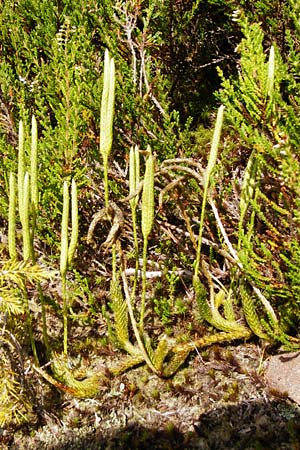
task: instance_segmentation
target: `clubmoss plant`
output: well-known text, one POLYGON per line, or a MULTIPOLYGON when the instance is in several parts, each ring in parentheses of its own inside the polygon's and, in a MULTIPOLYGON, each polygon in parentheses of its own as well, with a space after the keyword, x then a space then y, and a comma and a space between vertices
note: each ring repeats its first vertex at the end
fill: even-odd
POLYGON ((214 169, 216 163, 221 132, 222 127, 224 110, 224 106, 220 106, 217 117, 215 127, 212 143, 207 166, 204 175, 203 192, 201 212, 200 219, 199 232, 198 245, 195 264, 194 271, 195 278, 196 276, 197 278, 199 269, 201 256, 202 238, 204 223, 205 212, 209 193, 209 186, 211 182, 212 173, 214 169))
MULTIPOLYGON (((26 170, 25 157, 25 149, 24 128, 22 120, 19 124, 18 170, 17 183, 15 181, 15 176, 10 173, 9 192, 9 217, 8 234, 9 240, 8 244, 9 254, 12 262, 18 260, 16 241, 16 222, 17 196, 18 198, 18 208, 20 220, 22 228, 22 240, 23 246, 22 255, 23 261, 28 262, 35 263, 34 250, 34 235, 36 224, 37 209, 38 205, 37 170, 37 128, 35 119, 33 116, 32 121, 31 152, 30 151, 31 164, 31 174, 26 170)), ((25 278, 22 287, 22 292, 24 300, 24 307, 26 311, 26 318, 31 345, 36 364, 38 364, 38 358, 32 328, 32 318, 29 306, 25 278)), ((46 327, 43 326, 44 339, 47 345, 46 327)), ((43 318, 45 313, 43 305, 42 304, 43 314, 43 318)))
POLYGON ((154 169, 155 161, 150 146, 147 149, 147 156, 145 173, 143 182, 142 203, 141 209, 142 219, 142 225, 141 223, 143 238, 143 252, 142 257, 143 261, 142 276, 142 295, 141 300, 140 323, 139 325, 142 332, 143 331, 144 325, 144 318, 145 314, 147 282, 146 275, 147 263, 147 259, 148 239, 151 232, 153 226, 154 216, 154 169))
POLYGON ((140 159, 139 150, 137 146, 135 146, 130 148, 129 163, 129 196, 131 197, 129 201, 131 209, 132 219, 132 225, 134 241, 135 261, 135 267, 134 284, 132 288, 132 299, 134 299, 137 285, 139 265, 139 246, 138 242, 137 221, 137 209, 139 198, 139 192, 138 192, 140 181, 140 159))
POLYGON ((108 49, 106 50, 104 60, 104 76, 101 107, 100 128, 100 151, 103 162, 104 178, 105 200, 105 207, 108 208, 109 204, 108 177, 108 160, 112 148, 113 132, 114 99, 115 97, 115 68, 114 59, 110 57, 108 49))
POLYGON ((65 355, 67 355, 68 341, 68 318, 69 310, 67 288, 67 272, 72 263, 78 241, 78 215, 77 192, 76 182, 72 179, 71 194, 71 237, 69 242, 68 232, 69 226, 69 209, 70 211, 69 202, 70 204, 69 187, 67 181, 64 182, 63 189, 63 210, 62 214, 61 237, 60 269, 62 284, 63 310, 63 325, 64 329, 63 344, 63 350, 65 355))
POLYGON ((16 179, 14 174, 10 172, 9 183, 9 202, 8 225, 8 233, 9 255, 12 261, 17 259, 16 235, 16 197, 17 199, 16 190, 17 186, 16 185, 16 179))

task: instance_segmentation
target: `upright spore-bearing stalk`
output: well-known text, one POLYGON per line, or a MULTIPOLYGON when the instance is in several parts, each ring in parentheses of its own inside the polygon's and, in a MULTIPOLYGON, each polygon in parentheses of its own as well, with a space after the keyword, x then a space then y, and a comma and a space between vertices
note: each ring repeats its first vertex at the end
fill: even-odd
POLYGON ((33 211, 34 218, 35 220, 38 208, 38 201, 39 197, 38 190, 38 159, 37 144, 38 140, 37 129, 37 123, 35 117, 36 116, 32 116, 31 139, 30 165, 30 178, 31 184, 30 182, 31 198, 31 208, 33 211))
POLYGON ((200 219, 199 231, 198 244, 195 264, 194 269, 194 275, 198 276, 199 269, 201 256, 202 238, 204 224, 204 220, 206 207, 209 191, 209 185, 211 181, 211 177, 216 163, 221 132, 223 121, 224 106, 222 104, 219 108, 216 121, 208 162, 204 175, 204 185, 202 203, 200 219))
POLYGON ((139 264, 139 253, 138 242, 137 229, 136 210, 138 203, 138 196, 137 192, 140 180, 140 169, 139 150, 137 146, 130 148, 129 169, 129 195, 134 197, 129 200, 130 205, 132 214, 132 222, 134 241, 136 267, 135 268, 134 284, 132 290, 132 299, 135 295, 136 290, 139 264))
POLYGON ((22 190, 23 194, 22 205, 22 209, 20 209, 20 215, 23 219, 22 222, 23 244, 23 257, 24 261, 28 261, 29 259, 33 257, 32 250, 32 243, 30 229, 30 181, 29 174, 30 173, 26 172, 24 177, 23 188, 22 190))
POLYGON ((68 311, 69 305, 68 305, 67 282, 67 271, 73 260, 78 240, 78 215, 77 192, 76 182, 72 179, 71 194, 71 224, 72 224, 70 244, 68 240, 68 225, 69 223, 70 199, 68 182, 65 180, 63 187, 63 207, 61 229, 61 243, 60 266, 60 270, 62 282, 63 312, 63 322, 64 334, 63 343, 64 353, 67 354, 68 342, 68 311))
POLYGON ((114 109, 115 87, 115 68, 114 59, 110 57, 108 50, 106 50, 104 60, 104 77, 101 107, 100 126, 100 152, 103 160, 104 178, 105 200, 105 207, 108 207, 109 198, 108 187, 108 159, 112 148, 113 132, 113 119, 114 109))
POLYGON ((25 161, 24 138, 24 126, 22 120, 20 120, 19 125, 19 129, 18 152, 18 177, 17 175, 18 183, 18 196, 19 212, 21 223, 23 223, 22 211, 23 212, 24 211, 23 206, 23 189, 24 185, 25 167, 25 161))
POLYGON ((76 183, 74 179, 72 180, 71 189, 71 236, 69 245, 68 250, 68 265, 69 267, 72 263, 77 245, 78 241, 78 232, 79 234, 78 225, 78 209, 77 188, 76 183))
POLYGON ((142 282, 142 297, 141 302, 140 325, 140 329, 143 330, 143 325, 145 313, 146 293, 146 275, 147 261, 148 239, 153 226, 154 218, 154 167, 155 163, 153 155, 149 145, 147 149, 148 154, 145 171, 144 182, 142 196, 142 223, 143 245, 143 259, 142 282))
POLYGON ((8 233, 8 237, 9 255, 12 260, 17 260, 16 239, 16 184, 15 175, 12 173, 10 173, 9 182, 9 208, 8 233))
POLYGON ((63 187, 63 208, 61 228, 61 242, 60 265, 60 270, 62 282, 63 311, 63 343, 64 353, 67 354, 68 338, 68 305, 67 296, 66 279, 68 264, 68 230, 69 208, 69 193, 68 184, 65 180, 63 187))

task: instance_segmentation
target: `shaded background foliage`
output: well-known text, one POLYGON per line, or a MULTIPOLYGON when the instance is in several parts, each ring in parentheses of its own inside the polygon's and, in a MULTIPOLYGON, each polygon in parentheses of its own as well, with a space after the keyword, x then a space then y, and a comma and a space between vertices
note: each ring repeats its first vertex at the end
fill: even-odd
POLYGON ((238 26, 231 21, 231 16, 234 6, 234 2, 228 2, 207 0, 198 2, 189 1, 185 2, 168 1, 168 10, 164 16, 160 16, 162 22, 160 26, 163 31, 165 27, 164 43, 162 47, 162 53, 164 64, 164 70, 170 80, 169 96, 172 107, 180 112, 181 123, 192 117, 194 126, 200 123, 210 124, 209 115, 215 104, 213 93, 221 85, 216 69, 218 65, 228 74, 235 71, 237 58, 234 50, 241 36, 238 26))

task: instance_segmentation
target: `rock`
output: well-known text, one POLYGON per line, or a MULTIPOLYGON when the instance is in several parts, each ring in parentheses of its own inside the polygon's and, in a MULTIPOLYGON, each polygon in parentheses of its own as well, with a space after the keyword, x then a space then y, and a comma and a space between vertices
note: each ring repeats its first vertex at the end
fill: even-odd
POLYGON ((285 394, 292 400, 298 404, 300 404, 300 352, 292 352, 288 353, 283 353, 278 355, 272 356, 269 360, 265 375, 265 379, 270 388, 276 390, 280 394, 284 395, 285 394))

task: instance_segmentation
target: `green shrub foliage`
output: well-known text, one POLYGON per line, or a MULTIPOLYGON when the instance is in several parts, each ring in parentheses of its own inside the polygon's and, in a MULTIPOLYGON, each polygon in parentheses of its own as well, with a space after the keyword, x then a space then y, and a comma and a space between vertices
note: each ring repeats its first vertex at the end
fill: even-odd
POLYGON ((240 204, 242 215, 240 224, 237 228, 240 255, 244 264, 246 277, 256 283, 269 299, 281 312, 285 327, 287 321, 295 327, 299 325, 299 301, 296 294, 299 280, 296 268, 299 260, 299 176, 299 122, 298 89, 292 68, 299 57, 292 51, 290 60, 285 63, 276 44, 264 51, 264 35, 259 24, 250 24, 243 15, 240 20, 242 30, 245 36, 238 48, 240 55, 239 75, 237 79, 228 80, 223 77, 222 89, 218 97, 226 106, 227 128, 238 149, 233 153, 229 163, 233 165, 234 178, 232 182, 236 189, 241 192, 240 204), (248 191, 245 190, 241 180, 248 176, 248 191), (249 189, 250 181, 253 186, 249 189))

